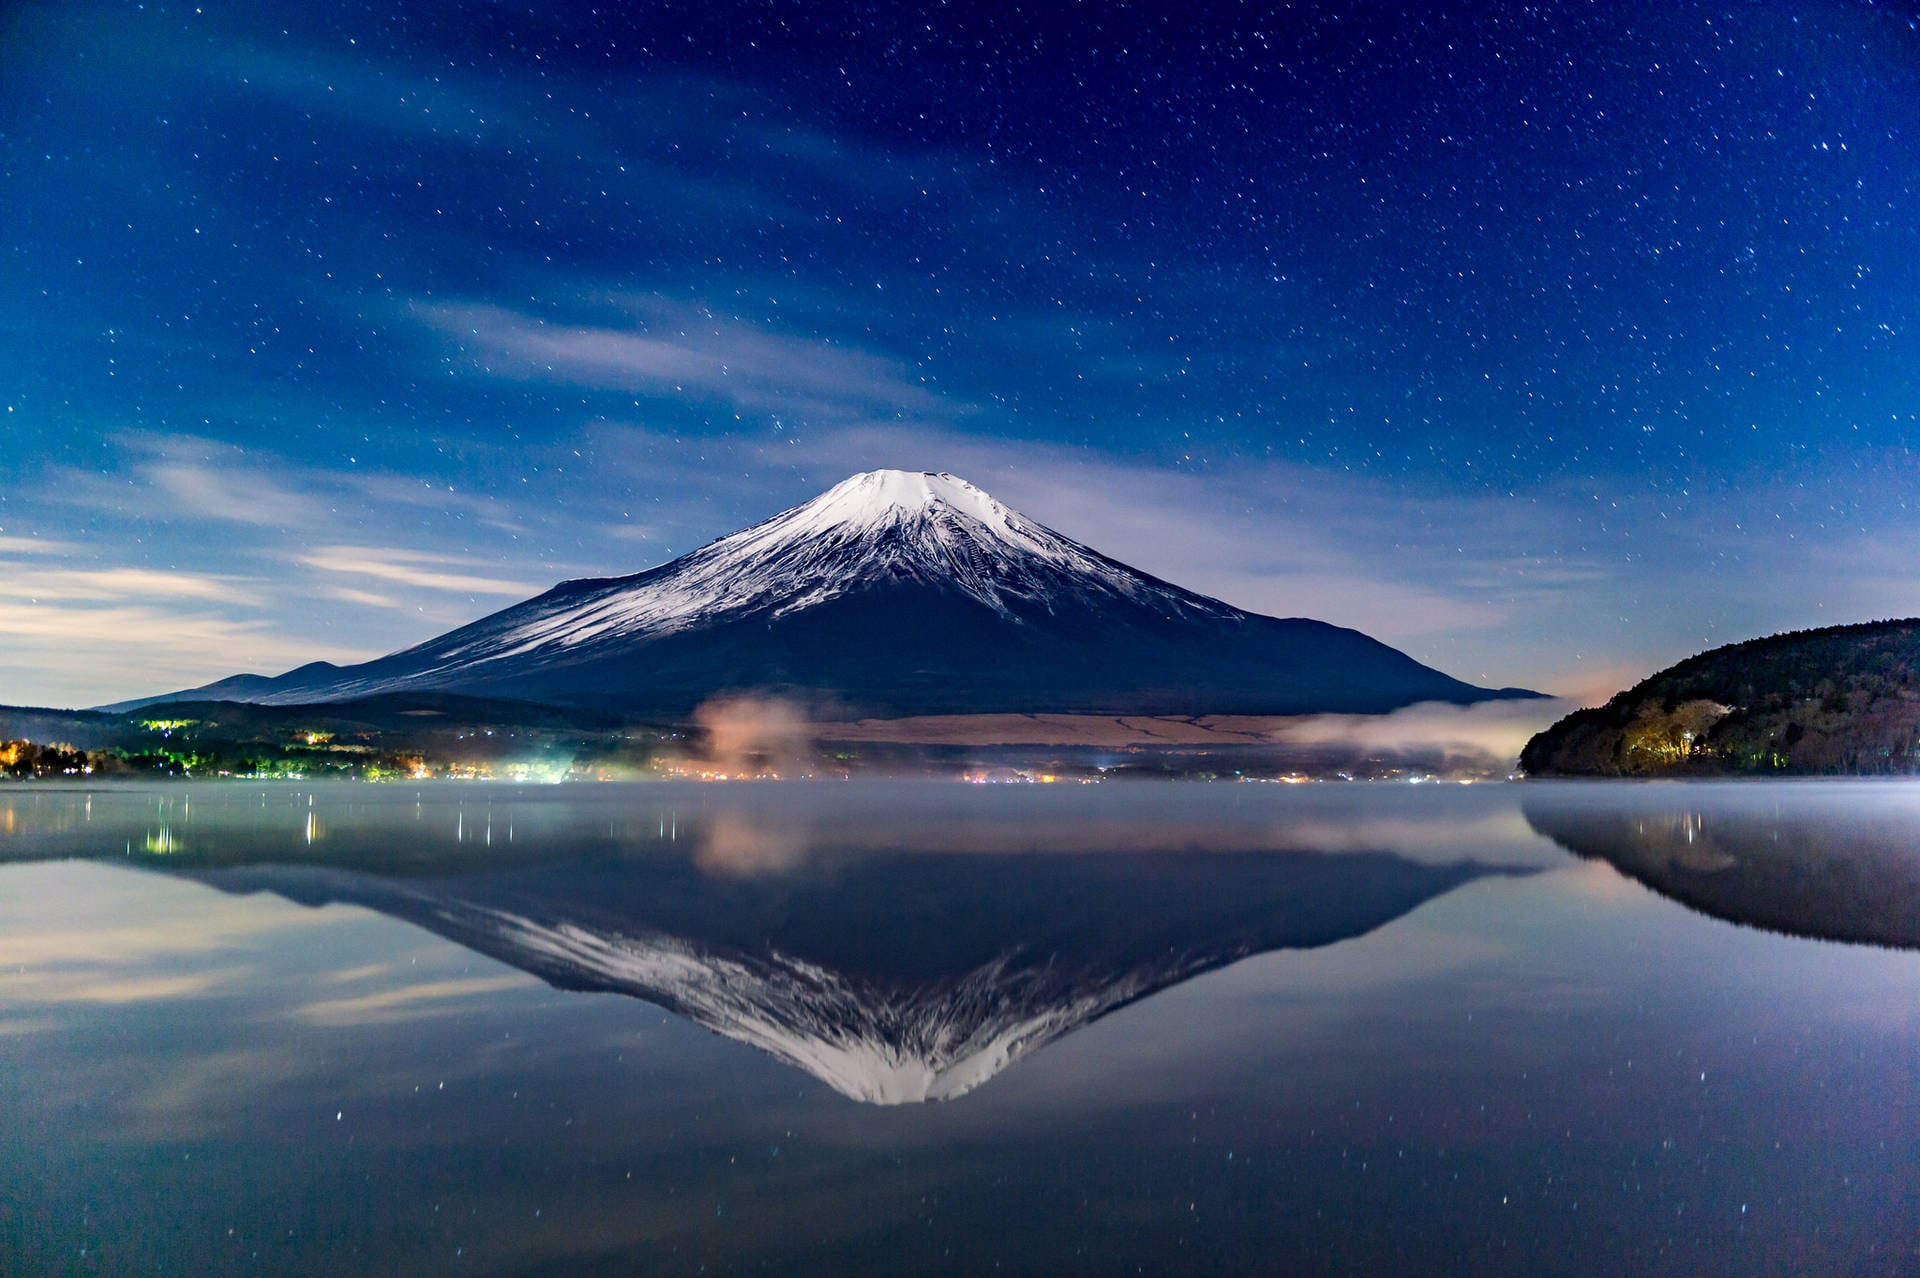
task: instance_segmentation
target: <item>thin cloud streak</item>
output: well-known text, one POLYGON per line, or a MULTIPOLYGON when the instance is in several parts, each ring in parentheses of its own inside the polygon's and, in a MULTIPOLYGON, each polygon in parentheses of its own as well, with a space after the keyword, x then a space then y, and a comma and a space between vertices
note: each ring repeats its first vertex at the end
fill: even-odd
POLYGON ((0 555, 30 556, 35 555, 70 555, 84 553, 85 548, 77 542, 30 537, 0 535, 0 555))
POLYGON ((263 468, 234 464, 216 465, 169 459, 152 462, 138 468, 148 482, 173 504, 172 508, 213 519, 289 530, 315 521, 321 513, 319 505, 309 497, 284 486, 263 468))
POLYGON ((0 562, 0 596, 34 601, 119 603, 135 599, 185 599, 256 606, 263 602, 258 593, 235 584, 246 579, 134 568, 71 570, 43 568, 25 568, 0 562))
POLYGON ((126 430, 112 438, 107 456, 121 468, 101 471, 55 470, 47 487, 55 501, 146 521, 182 519, 241 524, 290 531, 317 525, 329 513, 304 484, 294 488, 282 480, 300 480, 302 469, 263 466, 245 448, 191 436, 173 436, 126 430))
POLYGON ((298 557, 297 562, 330 573, 362 576, 421 588, 452 593, 497 595, 521 597, 537 593, 537 588, 521 582, 442 570, 442 566, 460 566, 473 562, 456 557, 401 550, 393 548, 343 545, 324 547, 298 557))
POLYGON ((368 607, 387 609, 397 609, 409 607, 405 602, 391 596, 349 587, 333 586, 325 588, 320 592, 326 597, 342 602, 368 607))
POLYGON ((417 304, 414 309, 421 321, 452 340, 478 373, 520 381, 545 381, 623 391, 717 399, 745 409, 842 421, 883 407, 912 412, 952 412, 952 406, 917 383, 909 369, 885 358, 825 341, 811 341, 774 333, 757 326, 719 318, 699 308, 654 303, 653 314, 632 328, 559 323, 494 305, 417 304))
MULTIPOLYGON (((508 534, 525 533, 540 521, 510 514, 513 505, 477 488, 467 472, 449 469, 460 485, 423 476, 403 476, 359 466, 328 468, 296 463, 268 449, 245 449, 202 437, 129 431, 115 435, 108 456, 119 466, 98 472, 67 469, 53 471, 46 486, 56 502, 147 522, 243 524, 291 536, 316 534, 354 522, 390 526, 403 517, 415 522, 461 517, 508 534)), ((78 552, 77 545, 25 539, 19 553, 78 552)), ((0 537, 0 554, 9 553, 11 539, 0 537)))

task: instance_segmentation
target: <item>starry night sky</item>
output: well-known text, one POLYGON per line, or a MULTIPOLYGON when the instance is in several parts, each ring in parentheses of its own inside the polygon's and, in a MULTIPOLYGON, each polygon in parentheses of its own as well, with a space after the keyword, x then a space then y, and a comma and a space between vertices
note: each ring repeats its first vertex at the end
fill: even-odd
POLYGON ((81 704, 404 646, 573 576, 639 571, 877 465, 952 470, 1064 533, 1162 576, 1259 610, 1353 624, 1465 679, 1595 697, 1707 645, 1788 628, 1920 613, 1920 34, 1907 10, 1861 3, 1320 5, 698 4, 679 6, 12 4, 0 20, 0 703, 81 704))

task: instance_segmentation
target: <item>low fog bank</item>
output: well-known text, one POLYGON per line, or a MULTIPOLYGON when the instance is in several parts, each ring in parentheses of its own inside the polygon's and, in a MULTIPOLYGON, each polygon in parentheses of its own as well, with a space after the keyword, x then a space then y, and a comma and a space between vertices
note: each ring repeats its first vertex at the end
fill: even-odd
POLYGON ((1011 714, 846 722, 794 698, 738 693, 716 698, 698 707, 689 730, 661 761, 668 774, 716 779, 935 775, 981 780, 1079 780, 1133 776, 1232 777, 1250 779, 1410 779, 1493 780, 1511 775, 1525 741, 1575 707, 1563 700, 1498 701, 1468 706, 1425 703, 1383 715, 1157 717, 1011 714))
POLYGON ((1274 733, 1275 741, 1332 758, 1345 758, 1353 767, 1376 763, 1440 774, 1471 772, 1505 774, 1514 770, 1521 750, 1530 738, 1580 706, 1574 701, 1556 698, 1519 701, 1493 701, 1464 706, 1426 702, 1382 715, 1313 715, 1286 723, 1274 733))

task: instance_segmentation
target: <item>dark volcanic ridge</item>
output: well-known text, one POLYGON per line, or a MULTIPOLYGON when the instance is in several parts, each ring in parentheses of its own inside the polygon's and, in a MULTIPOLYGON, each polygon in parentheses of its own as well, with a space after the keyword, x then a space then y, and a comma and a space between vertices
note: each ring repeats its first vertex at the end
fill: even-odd
POLYGON ((1039 525, 953 475, 878 470, 854 476, 806 504, 655 568, 625 577, 575 580, 429 641, 360 665, 311 664, 275 677, 248 674, 114 708, 190 699, 289 704, 344 701, 387 693, 437 691, 646 716, 681 717, 719 693, 748 692, 792 698, 817 719, 1014 712, 1148 715, 1378 713, 1421 702, 1467 703, 1538 695, 1520 689, 1483 689, 1445 675, 1359 632, 1313 620, 1265 617, 1161 581, 1039 525))

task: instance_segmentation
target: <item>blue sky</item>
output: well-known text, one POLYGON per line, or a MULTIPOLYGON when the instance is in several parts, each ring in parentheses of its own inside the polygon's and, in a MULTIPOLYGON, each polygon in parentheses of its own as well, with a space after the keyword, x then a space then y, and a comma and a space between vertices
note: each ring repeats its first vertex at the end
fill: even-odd
POLYGON ((0 703, 91 704, 249 670, 376 656, 574 576, 638 571, 878 465, 950 470, 1107 554, 1247 607, 1356 625, 1464 678, 1593 697, 1704 646, 1786 628, 1920 613, 1914 443, 1920 386, 1920 39, 1906 13, 1880 5, 1192 6, 749 5, 557 7, 535 17, 486 3, 364 10, 355 6, 13 5, 0 20, 0 433, 0 703))

